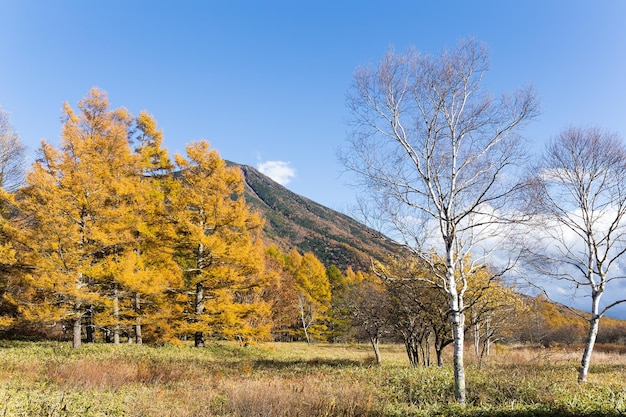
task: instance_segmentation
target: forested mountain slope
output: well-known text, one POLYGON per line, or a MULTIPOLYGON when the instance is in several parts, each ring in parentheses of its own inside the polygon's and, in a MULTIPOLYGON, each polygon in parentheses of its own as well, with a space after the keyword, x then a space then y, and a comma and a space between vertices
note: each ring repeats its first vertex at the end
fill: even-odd
POLYGON ((389 255, 397 254, 403 248, 376 231, 344 214, 338 212, 290 191, 250 166, 240 165, 245 177, 246 187, 245 194, 248 204, 265 218, 265 239, 285 252, 295 248, 303 252, 311 252, 327 266, 333 264, 342 269, 350 267, 356 270, 364 270, 368 268, 372 258, 379 259, 389 255))

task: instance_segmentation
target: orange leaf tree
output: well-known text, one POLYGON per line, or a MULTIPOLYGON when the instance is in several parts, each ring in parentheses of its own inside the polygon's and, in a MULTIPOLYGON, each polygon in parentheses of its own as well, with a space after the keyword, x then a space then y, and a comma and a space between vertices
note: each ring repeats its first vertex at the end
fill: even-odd
POLYGON ((243 176, 238 168, 228 167, 217 151, 211 149, 207 141, 198 141, 187 146, 187 156, 176 155, 176 164, 179 169, 177 186, 173 188, 168 196, 177 231, 176 249, 186 282, 191 291, 192 299, 187 325, 183 330, 195 334, 195 346, 204 346, 206 332, 212 335, 233 339, 247 340, 269 337, 270 327, 266 322, 270 314, 269 305, 261 299, 261 292, 265 284, 263 261, 263 247, 260 237, 263 223, 258 216, 250 211, 243 197, 243 176))

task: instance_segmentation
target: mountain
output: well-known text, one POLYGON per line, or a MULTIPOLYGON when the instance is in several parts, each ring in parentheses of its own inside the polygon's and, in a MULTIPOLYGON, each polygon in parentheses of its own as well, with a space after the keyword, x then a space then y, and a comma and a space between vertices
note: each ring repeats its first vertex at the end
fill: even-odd
POLYGON ((381 259, 404 249, 383 235, 346 215, 326 207, 304 197, 292 192, 255 169, 249 166, 233 164, 239 166, 245 177, 245 196, 247 203, 265 219, 264 232, 266 243, 273 244, 286 252, 296 248, 301 252, 311 252, 327 266, 334 265, 344 270, 351 266, 354 270, 366 270, 374 259, 381 259))

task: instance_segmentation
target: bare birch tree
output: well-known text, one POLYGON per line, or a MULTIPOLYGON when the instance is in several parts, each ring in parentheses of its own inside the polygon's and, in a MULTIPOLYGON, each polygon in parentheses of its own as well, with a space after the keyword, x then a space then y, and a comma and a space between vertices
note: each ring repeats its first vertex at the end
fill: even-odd
POLYGON ((0 188, 9 191, 15 191, 24 179, 25 165, 25 153, 26 149, 19 139, 19 135, 13 130, 8 113, 4 111, 0 107, 0 188))
POLYGON ((425 56, 411 50, 402 55, 389 51, 377 67, 359 68, 355 73, 353 86, 348 97, 348 104, 355 119, 353 134, 349 139, 350 148, 340 156, 346 167, 356 173, 360 183, 392 229, 393 237, 403 241, 417 256, 430 265, 435 278, 431 281, 447 294, 454 339, 454 389, 457 402, 465 403, 465 379, 463 355, 466 305, 463 298, 468 288, 467 277, 483 265, 493 263, 485 260, 503 238, 506 224, 512 219, 507 217, 507 206, 521 187, 510 172, 524 158, 518 129, 537 114, 538 103, 532 87, 521 89, 510 96, 492 97, 481 84, 489 66, 486 47, 471 39, 460 42, 454 50, 435 56, 425 56))
POLYGON ((578 376, 578 382, 586 382, 592 353, 598 331, 600 318, 611 308, 626 301, 626 298, 612 299, 609 303, 601 304, 602 297, 612 281, 625 278, 618 264, 626 251, 626 147, 616 135, 594 128, 570 128, 565 130, 549 143, 539 164, 534 169, 533 193, 529 198, 537 208, 538 216, 543 220, 540 234, 546 245, 535 245, 534 258, 544 261, 537 264, 545 275, 555 278, 568 285, 573 292, 583 289, 591 299, 589 328, 578 376))

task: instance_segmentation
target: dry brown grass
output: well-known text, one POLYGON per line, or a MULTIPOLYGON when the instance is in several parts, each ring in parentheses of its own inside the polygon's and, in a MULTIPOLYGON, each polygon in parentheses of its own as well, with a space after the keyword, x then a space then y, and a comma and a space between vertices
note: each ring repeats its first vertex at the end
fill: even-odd
POLYGON ((173 417, 226 416, 232 417, 265 416, 384 416, 454 414, 469 416, 492 415, 595 415, 617 416, 626 411, 626 356, 601 350, 594 355, 589 384, 580 387, 575 381, 580 352, 570 347, 541 349, 523 346, 497 347, 480 369, 472 352, 467 352, 468 407, 459 410, 452 399, 452 376, 450 367, 413 368, 409 366, 403 347, 398 345, 382 346, 383 365, 373 365, 371 347, 364 345, 315 345, 270 343, 248 349, 227 343, 213 344, 206 349, 99 345, 75 351, 60 344, 10 344, 0 349, 0 415, 89 416, 169 416, 173 417))

